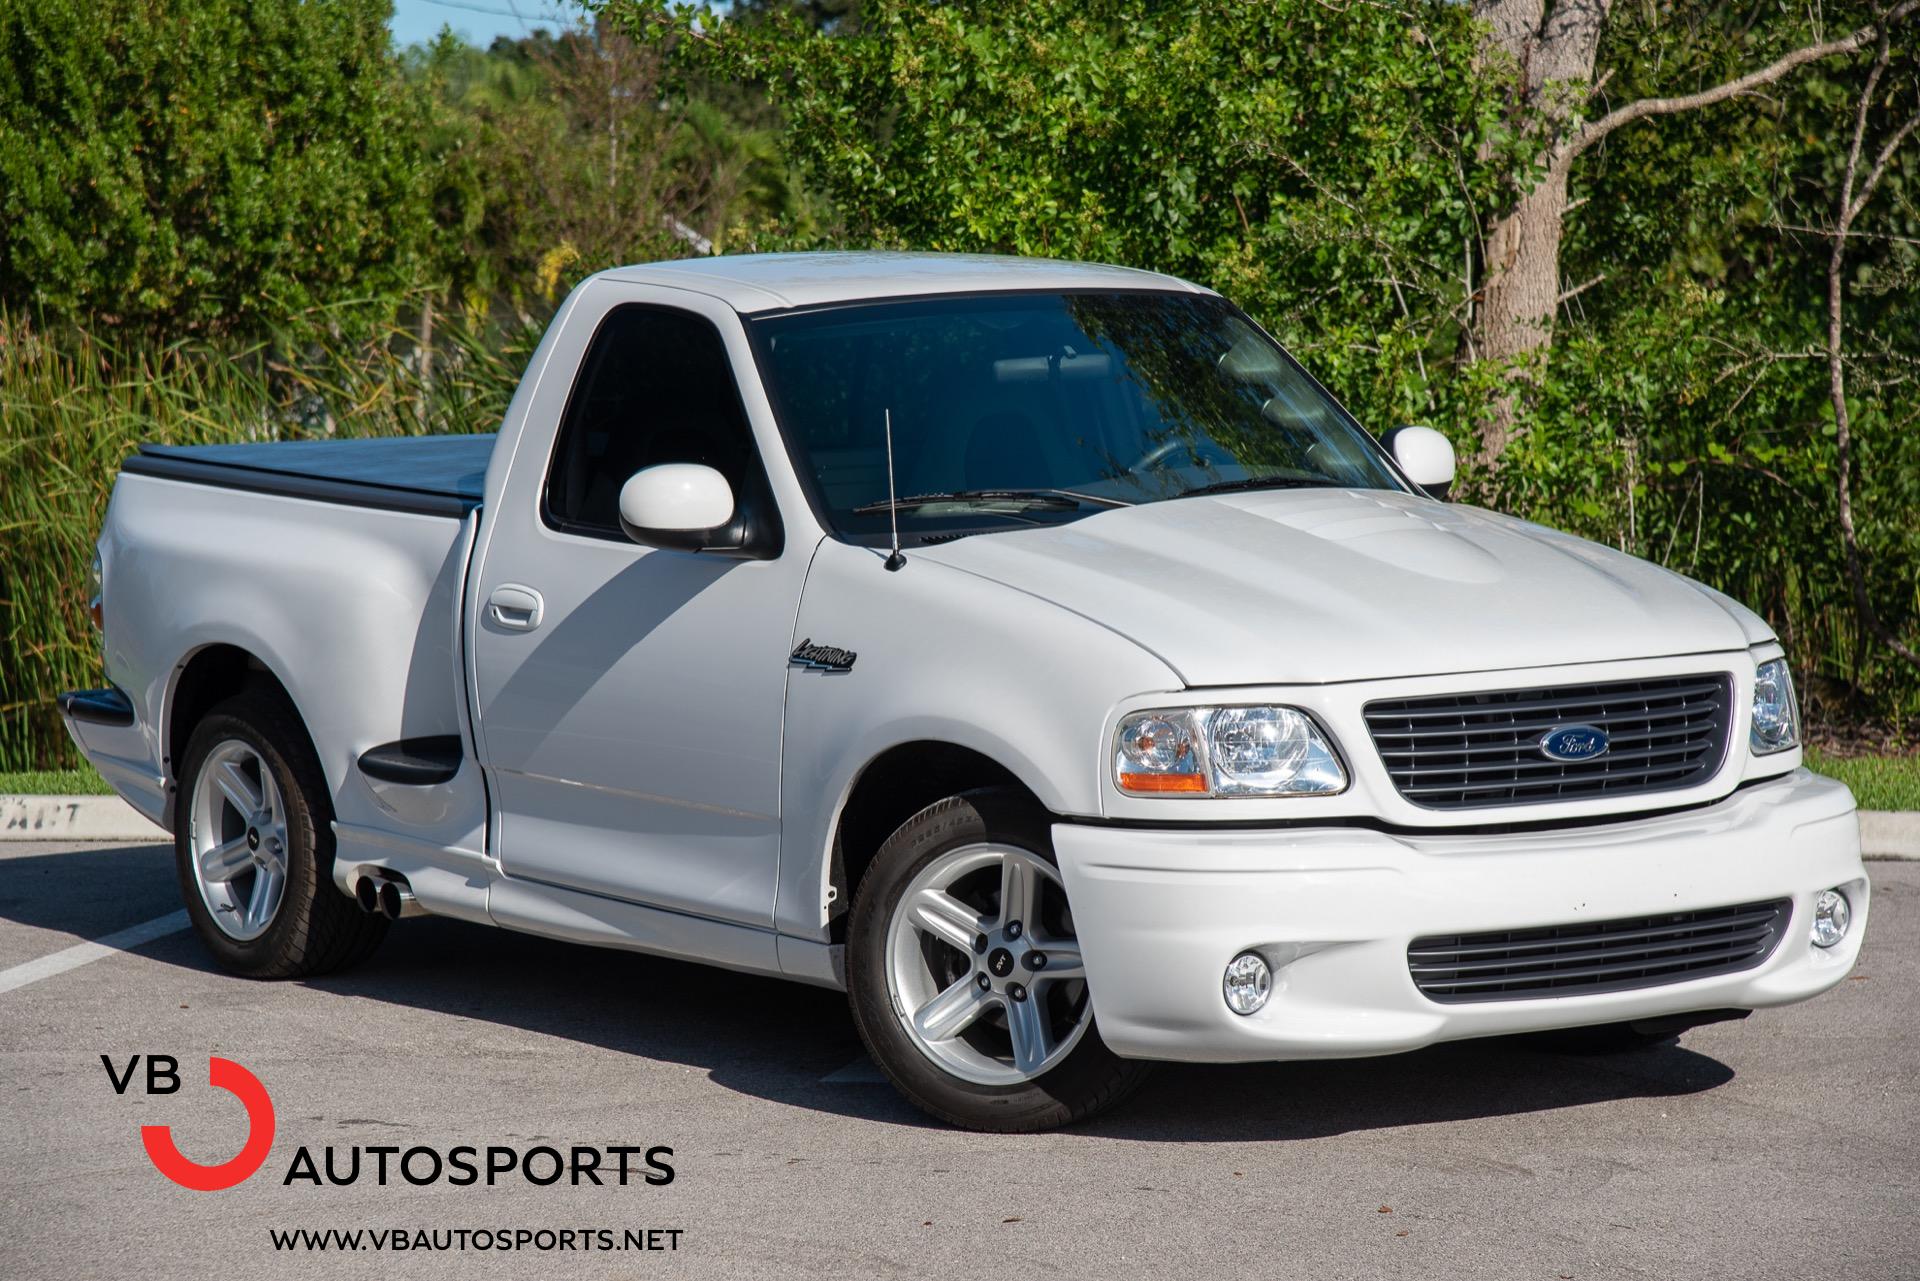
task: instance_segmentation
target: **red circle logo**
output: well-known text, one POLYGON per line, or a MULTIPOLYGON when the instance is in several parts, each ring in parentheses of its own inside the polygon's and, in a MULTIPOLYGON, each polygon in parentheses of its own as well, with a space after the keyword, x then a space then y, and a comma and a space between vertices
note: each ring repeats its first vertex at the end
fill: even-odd
POLYGON ((185 1157, 174 1144, 169 1126, 149 1125, 140 1128, 144 1147, 156 1169, 178 1185, 197 1191, 217 1191, 233 1187, 255 1173, 264 1162, 272 1146, 275 1132, 275 1118, 271 1099, 265 1087, 249 1070, 228 1059, 209 1057, 209 1084, 238 1096, 246 1110, 249 1126, 247 1138, 238 1155, 223 1163, 204 1166, 185 1157))

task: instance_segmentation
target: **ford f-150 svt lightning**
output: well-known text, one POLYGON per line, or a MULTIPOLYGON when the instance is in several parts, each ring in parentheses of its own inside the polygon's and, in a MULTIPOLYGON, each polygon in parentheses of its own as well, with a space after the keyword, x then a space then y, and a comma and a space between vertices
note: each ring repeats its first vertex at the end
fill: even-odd
POLYGON ((423 912, 845 988, 872 1057, 916 1104, 961 1126, 1024 1131, 1075 1120, 1124 1096, 1150 1060, 1236 1061, 1388 1054, 1451 1039, 1576 1028, 1620 1046, 1817 995, 1849 972, 1870 905, 1851 794, 1802 768, 1794 690, 1773 631, 1732 599, 1640 559, 1446 498, 1454 454, 1428 427, 1371 436, 1251 320, 1210 290, 1139 270, 1022 259, 828 253, 718 258, 610 270, 574 290, 536 353, 496 436, 141 448, 117 479, 95 566, 108 687, 61 697, 83 751, 130 803, 171 830, 191 920, 221 965, 250 977, 309 976, 364 957, 394 918, 423 912))

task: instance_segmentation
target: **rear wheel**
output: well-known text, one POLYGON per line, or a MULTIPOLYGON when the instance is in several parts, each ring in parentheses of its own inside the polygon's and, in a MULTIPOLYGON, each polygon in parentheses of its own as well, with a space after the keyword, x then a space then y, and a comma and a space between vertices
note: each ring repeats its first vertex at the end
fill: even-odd
POLYGON ((849 935, 849 989, 855 1021, 874 1059, 910 1101, 943 1120, 969 1128, 1002 1132, 1040 1131, 1083 1119, 1122 1100, 1144 1078, 1148 1065, 1116 1058, 1099 1037, 1066 891, 1051 851, 1048 816, 1018 793, 995 790, 950 797, 918 813, 886 841, 855 895, 849 935))
POLYGON ((302 725, 286 699, 264 690, 250 690, 218 704, 194 730, 181 763, 174 816, 177 873, 194 929, 222 967, 250 978, 293 978, 323 973, 364 959, 384 936, 386 920, 364 913, 332 884, 333 844, 329 792, 302 725))

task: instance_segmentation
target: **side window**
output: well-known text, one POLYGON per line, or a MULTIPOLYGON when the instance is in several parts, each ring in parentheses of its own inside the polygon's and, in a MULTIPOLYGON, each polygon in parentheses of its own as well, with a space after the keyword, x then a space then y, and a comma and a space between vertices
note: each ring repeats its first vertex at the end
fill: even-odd
POLYGON ((619 490, 635 472, 657 464, 683 462, 703 463, 721 472, 740 496, 759 480, 759 466, 732 369, 719 333, 709 321, 693 314, 660 308, 627 305, 610 312, 592 339, 560 426, 545 490, 544 514, 549 524, 567 531, 621 537, 617 509, 619 490))

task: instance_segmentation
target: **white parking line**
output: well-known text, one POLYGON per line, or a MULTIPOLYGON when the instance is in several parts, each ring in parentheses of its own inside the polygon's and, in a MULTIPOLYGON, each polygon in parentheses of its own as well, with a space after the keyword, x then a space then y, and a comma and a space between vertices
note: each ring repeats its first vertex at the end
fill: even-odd
POLYGON ((47 956, 0 971, 0 995, 186 929, 189 923, 187 911, 181 911, 127 928, 94 941, 84 942, 47 956))

